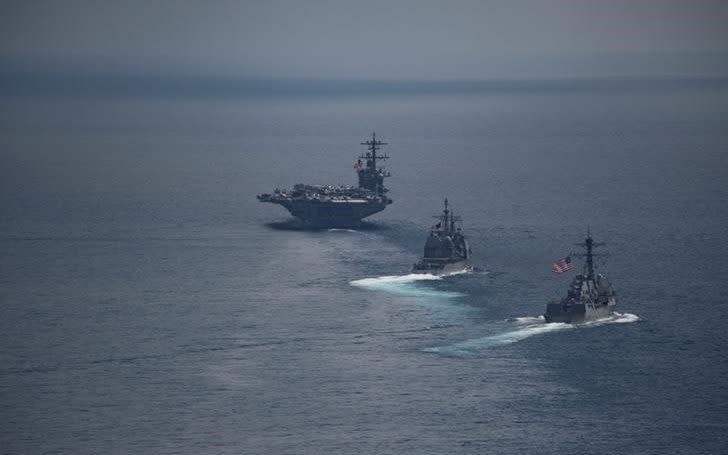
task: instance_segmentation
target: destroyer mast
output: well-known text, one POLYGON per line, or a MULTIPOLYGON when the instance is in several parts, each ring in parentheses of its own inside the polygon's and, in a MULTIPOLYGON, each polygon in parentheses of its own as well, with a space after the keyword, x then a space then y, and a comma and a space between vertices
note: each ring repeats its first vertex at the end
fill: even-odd
POLYGON ((559 302, 548 303, 544 317, 547 322, 579 323, 609 316, 617 303, 616 294, 606 277, 601 274, 595 274, 594 257, 599 255, 593 252, 594 247, 605 245, 602 243, 593 241, 589 231, 587 237, 584 242, 575 244, 586 249, 585 254, 578 254, 574 256, 586 258, 582 273, 575 276, 568 290, 567 296, 559 302))

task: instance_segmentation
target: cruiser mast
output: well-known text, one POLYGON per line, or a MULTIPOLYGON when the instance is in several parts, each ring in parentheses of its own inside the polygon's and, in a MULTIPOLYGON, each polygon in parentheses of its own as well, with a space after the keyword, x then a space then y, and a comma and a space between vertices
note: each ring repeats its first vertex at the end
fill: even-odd
POLYGON ((453 211, 449 207, 449 202, 447 198, 445 198, 444 203, 444 209, 441 215, 436 215, 432 217, 439 220, 438 226, 440 227, 436 229, 449 233, 455 233, 455 223, 462 221, 461 217, 455 216, 453 211))

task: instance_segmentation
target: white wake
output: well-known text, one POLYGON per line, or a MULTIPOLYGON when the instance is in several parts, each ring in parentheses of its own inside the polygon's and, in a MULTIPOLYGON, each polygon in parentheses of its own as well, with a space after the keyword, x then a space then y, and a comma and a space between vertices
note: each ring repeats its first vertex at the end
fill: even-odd
POLYGON ((546 323, 544 316, 534 317, 522 317, 516 318, 511 322, 516 324, 515 329, 484 337, 464 341, 447 346, 427 348, 423 351, 445 354, 462 355, 475 354, 478 350, 515 343, 537 335, 553 332, 606 325, 607 324, 619 324, 637 322, 640 318, 636 315, 629 313, 620 313, 614 312, 607 317, 579 324, 557 323, 546 323))
POLYGON ((458 292, 445 291, 419 286, 418 287, 417 282, 424 281, 435 281, 442 280, 443 276, 437 276, 429 274, 413 274, 375 277, 355 280, 351 281, 350 284, 357 287, 368 289, 388 292, 396 294, 414 296, 427 296, 451 298, 461 297, 465 295, 458 292))
POLYGON ((329 227, 328 232, 337 232, 356 233, 360 233, 362 232, 353 229, 341 228, 330 228, 329 227))

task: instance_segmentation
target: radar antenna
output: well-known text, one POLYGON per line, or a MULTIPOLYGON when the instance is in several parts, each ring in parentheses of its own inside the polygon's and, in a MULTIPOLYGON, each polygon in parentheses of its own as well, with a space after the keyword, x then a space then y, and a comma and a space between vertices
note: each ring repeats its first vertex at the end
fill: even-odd
POLYGON ((378 155, 377 152, 383 146, 389 144, 376 139, 376 134, 374 131, 372 134, 372 139, 361 143, 361 145, 368 145, 368 152, 359 156, 359 158, 366 160, 366 164, 368 169, 376 170, 376 162, 378 159, 383 160, 389 159, 389 156, 385 154, 383 155, 378 155))
POLYGON ((379 194, 382 194, 388 191, 384 186, 383 182, 385 177, 391 176, 384 168, 377 168, 377 160, 385 160, 390 157, 387 155, 378 154, 378 150, 387 143, 376 139, 376 133, 373 132, 371 140, 364 141, 360 145, 366 145, 368 150, 367 152, 359 156, 359 160, 354 167, 358 175, 359 183, 359 187, 372 191, 379 194), (367 163, 362 163, 363 158, 367 163))
POLYGON ((583 247, 587 250, 585 254, 577 254, 574 256, 586 258, 585 271, 588 279, 594 279, 594 256, 607 256, 604 254, 597 254, 593 253, 593 248, 596 247, 606 245, 602 242, 594 242, 591 235, 589 227, 588 230, 587 237, 583 243, 574 244, 583 247))
POLYGON ((441 215, 436 215, 432 217, 439 220, 438 226, 441 226, 437 229, 443 231, 447 233, 451 233, 455 232, 455 222, 462 222, 462 218, 459 216, 455 216, 453 210, 449 208, 449 202, 446 197, 444 200, 444 209, 441 215))

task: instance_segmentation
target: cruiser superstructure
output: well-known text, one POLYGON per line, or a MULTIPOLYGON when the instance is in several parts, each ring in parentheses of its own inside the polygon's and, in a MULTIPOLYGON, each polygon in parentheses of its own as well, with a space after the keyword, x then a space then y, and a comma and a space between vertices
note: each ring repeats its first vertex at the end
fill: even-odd
POLYGON ((457 272, 471 270, 469 260, 472 252, 462 231, 461 218, 454 215, 449 207, 448 199, 444 200, 444 209, 441 215, 434 217, 439 220, 431 229, 425 244, 423 258, 413 266, 413 273, 424 273, 436 275, 444 275, 457 272))
POLYGON ((354 166, 358 179, 358 187, 339 185, 317 185, 297 184, 290 190, 276 190, 271 194, 261 194, 257 196, 259 201, 278 204, 284 207, 299 220, 305 229, 358 227, 364 218, 381 211, 394 201, 385 195, 389 191, 384 185, 384 178, 390 176, 389 172, 378 166, 378 161, 388 160, 389 156, 377 153, 386 143, 376 139, 374 132, 372 138, 361 143, 367 146, 367 152, 361 155, 354 166))
POLYGON ((611 314, 616 304, 616 294, 606 277, 600 274, 595 274, 594 267, 594 257, 593 248, 604 244, 594 242, 589 233, 584 242, 576 245, 585 247, 586 253, 578 256, 586 258, 582 273, 575 276, 570 286, 566 297, 559 302, 548 303, 544 316, 547 322, 578 323, 606 317, 611 314))

